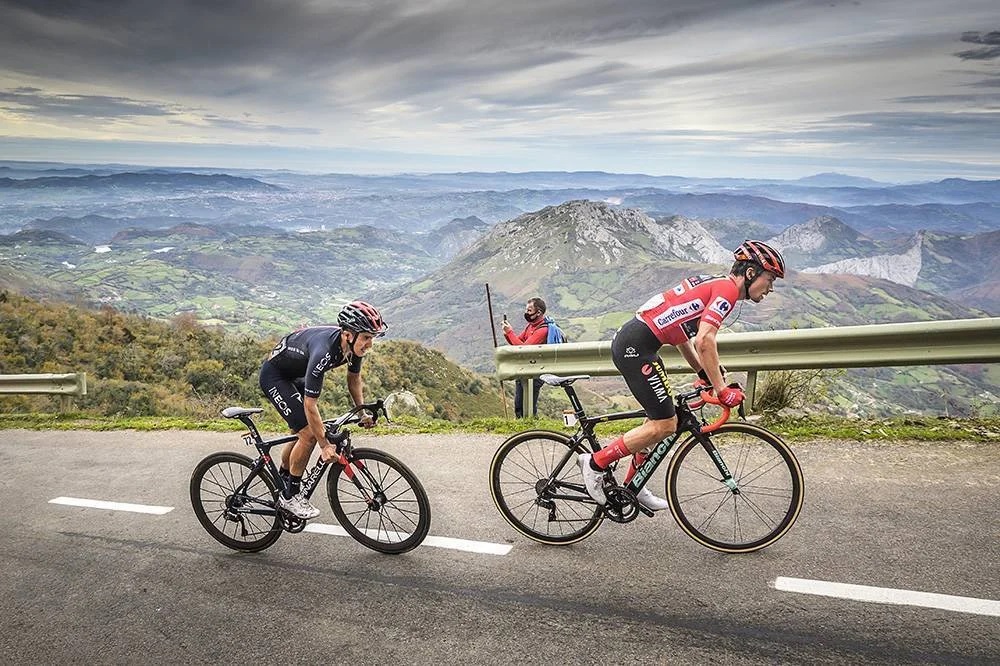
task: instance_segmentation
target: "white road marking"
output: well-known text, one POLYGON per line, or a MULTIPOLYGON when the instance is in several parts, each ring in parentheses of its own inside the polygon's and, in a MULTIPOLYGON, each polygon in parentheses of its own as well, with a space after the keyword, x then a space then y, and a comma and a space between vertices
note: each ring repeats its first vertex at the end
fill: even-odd
MULTIPOLYGON (((420 545, 477 553, 495 555, 506 555, 512 549, 512 545, 498 544, 447 537, 427 536, 420 545)), ((58 497, 48 501, 49 503, 92 508, 161 515, 172 511, 174 507, 143 505, 67 497, 58 497)), ((338 536, 350 536, 340 525, 308 524, 303 531, 338 536)), ((399 532, 389 532, 382 530, 381 535, 388 538, 401 539, 406 537, 399 532)), ((378 530, 363 530, 371 536, 377 538, 379 534, 378 530)))
MULTIPOLYGON (((506 555, 512 549, 511 545, 500 544, 460 539, 448 537, 427 536, 419 547, 427 546, 458 550, 462 551, 494 555, 506 555)), ((307 524, 304 531, 329 535, 342 536, 350 536, 340 525, 314 524, 307 524)), ((380 535, 402 540, 406 536, 399 533, 382 531, 380 535)), ((377 537, 379 533, 375 530, 363 530, 372 537, 377 537)))
POLYGON ((83 507, 94 508, 118 511, 124 511, 149 514, 162 515, 172 511, 174 507, 146 505, 67 497, 59 497, 49 500, 49 503, 83 507))
POLYGON ((1000 601, 932 593, 803 579, 783 577, 777 577, 771 585, 777 590, 841 598, 860 601, 888 604, 919 606, 980 615, 1000 616, 1000 601))

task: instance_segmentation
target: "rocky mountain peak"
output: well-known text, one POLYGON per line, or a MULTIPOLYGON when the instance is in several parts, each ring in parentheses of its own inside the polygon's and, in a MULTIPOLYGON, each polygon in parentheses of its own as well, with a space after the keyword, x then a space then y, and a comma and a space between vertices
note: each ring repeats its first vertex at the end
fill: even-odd
POLYGON ((812 218, 804 223, 789 227, 769 241, 782 251, 795 250, 805 253, 815 252, 833 244, 855 243, 861 236, 858 232, 835 217, 825 215, 812 218))
POLYGON ((685 218, 671 218, 663 222, 658 222, 641 211, 625 208, 616 208, 599 201, 577 200, 545 208, 497 225, 483 241, 483 245, 491 245, 511 264, 537 261, 539 257, 557 261, 561 258, 589 263, 615 264, 620 262, 650 258, 708 263, 726 263, 730 254, 698 222, 685 218))

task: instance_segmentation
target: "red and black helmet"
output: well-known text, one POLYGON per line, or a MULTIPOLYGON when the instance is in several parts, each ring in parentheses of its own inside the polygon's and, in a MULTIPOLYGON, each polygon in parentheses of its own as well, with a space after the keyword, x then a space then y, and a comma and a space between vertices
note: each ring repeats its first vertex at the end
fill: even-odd
POLYGON ((763 269, 771 272, 778 278, 785 278, 785 263, 780 253, 769 245, 757 240, 745 240, 734 252, 734 256, 737 261, 749 261, 760 265, 763 269))
POLYGON ((342 329, 348 330, 358 333, 369 333, 378 337, 384 335, 388 327, 378 310, 369 303, 362 301, 353 301, 344 306, 338 316, 338 323, 342 329))

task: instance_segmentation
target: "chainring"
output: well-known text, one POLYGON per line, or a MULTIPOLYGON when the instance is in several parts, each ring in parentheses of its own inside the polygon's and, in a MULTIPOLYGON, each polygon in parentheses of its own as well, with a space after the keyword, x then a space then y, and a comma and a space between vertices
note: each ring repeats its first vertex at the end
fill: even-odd
POLYGON ((619 486, 608 486, 604 488, 607 500, 604 507, 605 515, 614 522, 623 524, 635 520, 640 512, 638 503, 633 492, 626 488, 619 486))
POLYGON ((290 533, 298 533, 303 531, 306 525, 307 521, 285 512, 279 511, 278 516, 282 529, 283 529, 290 533))

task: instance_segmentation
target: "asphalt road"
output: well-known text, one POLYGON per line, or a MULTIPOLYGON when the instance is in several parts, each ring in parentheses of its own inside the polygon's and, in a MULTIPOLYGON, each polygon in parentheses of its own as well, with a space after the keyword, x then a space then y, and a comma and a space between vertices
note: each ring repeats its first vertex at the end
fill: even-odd
MULTIPOLYGON (((607 522, 588 540, 570 547, 546 547, 518 536, 503 520, 490 500, 486 471, 502 436, 450 435, 355 438, 356 446, 377 446, 402 458, 422 478, 434 508, 430 534, 513 546, 505 556, 423 546, 401 557, 378 554, 345 537, 310 533, 286 534, 264 553, 232 553, 204 533, 191 509, 187 491, 190 472, 202 457, 217 450, 247 451, 235 434, 185 432, 40 432, 0 430, 0 458, 7 480, 0 491, 5 509, 0 518, 0 663, 470 663, 659 663, 682 664, 864 663, 1000 663, 1000 617, 906 605, 881 604, 775 590, 775 578, 791 577, 1000 601, 1000 443, 871 444, 814 442, 795 446, 807 483, 804 509, 797 524, 781 541, 760 553, 738 556, 715 553, 688 539, 664 513, 623 526, 607 522), (51 504, 59 496, 174 507, 169 513, 154 515, 51 504)), ((315 523, 336 523, 322 491, 315 499, 323 512, 315 523)), ((654 482, 662 493, 663 465, 654 482)))

